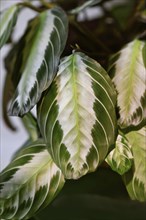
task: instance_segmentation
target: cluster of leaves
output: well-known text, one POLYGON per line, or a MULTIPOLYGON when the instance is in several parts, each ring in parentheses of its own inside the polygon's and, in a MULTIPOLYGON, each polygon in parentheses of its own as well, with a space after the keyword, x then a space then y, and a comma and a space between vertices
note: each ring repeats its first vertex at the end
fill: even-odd
POLYGON ((132 1, 128 4, 122 1, 119 8, 110 2, 114 6, 110 8, 107 0, 71 1, 63 0, 53 1, 41 0, 37 7, 32 3, 25 1, 12 6, 1 13, 0 47, 9 42, 19 13, 26 7, 36 11, 38 15, 29 22, 25 32, 18 42, 11 42, 12 46, 5 60, 5 65, 8 72, 6 80, 3 105, 5 120, 9 127, 14 128, 5 112, 10 100, 9 114, 13 116, 20 116, 29 134, 29 138, 23 147, 17 152, 12 161, 1 173, 0 214, 3 219, 29 219, 53 200, 61 189, 67 179, 78 179, 88 173, 103 169, 102 166, 110 167, 121 176, 131 198, 142 202, 146 200, 146 147, 145 143, 146 123, 146 45, 144 27, 146 21, 144 5, 143 1, 132 1), (86 13, 89 8, 101 9, 103 16, 90 20, 86 13), (31 110, 36 104, 37 110, 37 117, 32 115, 31 110), (8 82, 10 85, 12 94, 7 94, 8 82), (79 16, 83 12, 84 20, 80 21, 79 16), (127 11, 123 14, 123 9, 127 5, 127 11), (131 31, 137 23, 139 27, 131 31), (124 25, 127 18, 129 23, 124 25))

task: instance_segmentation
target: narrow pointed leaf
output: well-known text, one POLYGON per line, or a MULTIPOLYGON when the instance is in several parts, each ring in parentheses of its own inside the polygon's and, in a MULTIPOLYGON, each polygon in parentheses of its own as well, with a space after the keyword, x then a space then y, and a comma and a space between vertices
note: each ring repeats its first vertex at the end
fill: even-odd
POLYGON ((121 175, 122 175, 130 169, 132 165, 133 160, 133 156, 131 151, 131 147, 128 141, 125 137, 125 136, 119 134, 116 141, 116 145, 114 149, 109 153, 106 159, 106 161, 114 171, 115 171, 121 175))
POLYGON ((5 10, 0 13, 0 48, 6 43, 16 22, 17 18, 17 16, 19 8, 17 5, 14 5, 9 8, 5 10))
POLYGON ((72 14, 76 14, 80 12, 86 8, 89 7, 93 6, 101 2, 101 0, 89 0, 87 1, 81 5, 74 9, 69 12, 72 14))
POLYGON ((1 204, 0 203, 1 208, 1 212, 0 217, 6 219, 29 219, 36 212, 48 205, 61 189, 64 183, 64 179, 62 173, 59 168, 55 165, 50 156, 47 150, 45 144, 42 143, 42 141, 38 141, 29 145, 26 149, 22 150, 18 157, 15 158, 1 174, 0 194, 1 204))
POLYGON ((134 165, 131 171, 127 173, 124 174, 123 178, 129 194, 131 198, 132 199, 142 201, 146 201, 146 127, 144 127, 140 130, 131 132, 126 135, 132 147, 132 149, 134 160, 134 165))
POLYGON ((54 8, 41 13, 40 15, 30 22, 29 26, 25 34, 24 43, 24 47, 20 53, 18 58, 21 63, 21 66, 18 72, 15 72, 16 77, 21 76, 9 111, 10 115, 22 116, 26 113, 37 103, 41 96, 41 93, 46 90, 51 83, 56 73, 60 56, 64 49, 67 37, 68 25, 67 17, 63 10, 59 8, 54 8))
POLYGON ((38 121, 40 128, 40 130, 46 141, 50 153, 53 159, 61 169, 66 178, 71 178, 76 179, 84 175, 88 172, 93 172, 104 159, 108 152, 110 147, 114 144, 115 140, 116 126, 116 117, 115 110, 116 94, 109 77, 103 68, 95 61, 82 53, 74 53, 74 54, 66 58, 61 62, 57 76, 44 96, 38 106, 38 121))
POLYGON ((146 85, 145 87, 146 79, 146 71, 144 57, 144 53, 145 43, 142 41, 138 40, 134 40, 125 46, 119 53, 115 62, 111 65, 110 74, 113 75, 113 81, 116 87, 118 93, 117 102, 119 108, 119 112, 120 116, 119 123, 122 129, 131 128, 131 127, 135 128, 142 127, 146 122, 146 85))

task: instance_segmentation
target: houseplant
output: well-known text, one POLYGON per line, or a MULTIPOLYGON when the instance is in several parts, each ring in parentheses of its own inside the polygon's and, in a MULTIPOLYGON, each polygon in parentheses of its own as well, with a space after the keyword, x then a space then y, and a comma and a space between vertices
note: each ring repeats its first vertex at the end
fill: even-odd
MULTIPOLYGON (((1 13, 1 23, 0 44, 1 48, 5 43, 9 42, 13 45, 5 60, 5 65, 8 72, 8 77, 11 88, 11 93, 8 97, 4 92, 4 109, 6 110, 10 101, 8 113, 13 116, 20 116, 29 133, 29 137, 27 141, 16 154, 9 165, 1 172, 1 218, 6 219, 44 219, 49 217, 53 219, 113 219, 122 218, 144 219, 144 215, 146 196, 146 171, 145 166, 146 158, 145 132, 146 118, 146 92, 145 87, 146 69, 145 14, 144 1, 122 1, 120 6, 114 5, 112 1, 99 0, 85 1, 40 1, 36 7, 35 2, 19 2, 1 13), (18 42, 13 42, 11 35, 19 14, 26 7, 39 13, 29 23, 23 35, 18 42), (102 16, 93 18, 90 22, 87 12, 89 8, 102 10, 102 16), (35 117, 30 110, 36 105, 37 113, 35 117), (137 202, 130 201, 130 198, 139 201, 137 202), (80 21, 81 11, 84 16, 80 21)), ((13 128, 5 114, 6 122, 13 128)))

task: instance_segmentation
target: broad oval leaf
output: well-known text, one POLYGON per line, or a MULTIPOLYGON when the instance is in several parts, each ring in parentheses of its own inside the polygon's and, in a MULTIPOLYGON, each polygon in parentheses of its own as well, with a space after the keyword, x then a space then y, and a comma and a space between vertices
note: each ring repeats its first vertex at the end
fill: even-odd
POLYGON ((146 88, 145 84, 146 80, 146 73, 145 62, 143 58, 143 50, 145 47, 146 42, 145 44, 143 41, 138 40, 134 40, 125 46, 118 54, 116 61, 114 57, 114 62, 111 66, 110 72, 113 76, 113 81, 116 87, 118 93, 117 102, 119 109, 120 118, 119 121, 120 126, 122 129, 126 129, 127 127, 131 127, 135 128, 143 125, 146 121, 146 88))
POLYGON ((6 43, 16 22, 17 18, 17 16, 19 8, 17 5, 14 5, 5 10, 0 13, 0 48, 6 43))
POLYGON ((52 160, 47 150, 46 149, 46 145, 40 140, 31 144, 19 154, 1 174, 0 195, 1 202, 0 203, 0 213, 1 218, 8 219, 29 219, 36 212, 48 205, 61 189, 64 183, 64 178, 61 171, 55 164, 52 160))
MULTIPOLYGON (((20 54, 22 63, 21 67, 18 72, 14 73, 16 78, 20 75, 22 75, 18 84, 9 112, 10 115, 22 116, 26 113, 37 103, 40 98, 42 92, 48 88, 52 81, 56 73, 61 53, 62 53, 66 43, 68 28, 68 22, 67 17, 65 13, 62 9, 58 8, 53 8, 42 13, 30 22, 29 26, 25 34, 25 45, 20 54)), ((20 62, 20 58, 18 57, 18 58, 20 62)))
POLYGON ((129 194, 131 198, 131 199, 136 200, 142 201, 146 201, 146 127, 143 127, 143 128, 137 131, 133 131, 129 133, 126 135, 132 147, 132 149, 134 160, 134 164, 132 170, 129 172, 124 174, 123 178, 129 194))
POLYGON ((115 171, 121 175, 122 175, 130 169, 132 165, 133 160, 133 156, 131 151, 131 147, 128 141, 124 135, 119 134, 116 141, 116 145, 114 149, 109 153, 106 159, 106 161, 114 171, 115 171))
POLYGON ((44 96, 38 106, 38 122, 43 136, 48 146, 49 151, 54 161, 61 169, 66 178, 70 179, 71 178, 76 179, 84 175, 88 172, 93 172, 104 159, 108 152, 110 147, 114 144, 115 140, 116 126, 116 116, 115 112, 116 94, 109 77, 105 71, 97 62, 83 54, 77 52, 67 57, 61 62, 57 76, 44 96))

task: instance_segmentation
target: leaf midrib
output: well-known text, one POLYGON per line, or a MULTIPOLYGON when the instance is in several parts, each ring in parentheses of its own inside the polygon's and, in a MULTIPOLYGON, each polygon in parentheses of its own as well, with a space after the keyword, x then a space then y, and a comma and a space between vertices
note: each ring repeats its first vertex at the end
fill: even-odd
POLYGON ((77 74, 79 74, 75 71, 76 67, 76 59, 75 55, 73 55, 72 62, 71 80, 71 84, 73 93, 74 109, 75 118, 76 122, 75 125, 77 133, 76 139, 77 143, 78 149, 76 153, 77 157, 80 153, 80 125, 78 112, 79 110, 78 104, 77 89, 77 74))
MULTIPOLYGON (((10 198, 24 187, 24 185, 28 184, 36 175, 37 177, 38 172, 39 174, 41 169, 42 170, 44 167, 48 165, 48 167, 50 162, 50 164, 54 161, 51 161, 48 157, 48 161, 46 161, 46 163, 42 165, 42 166, 38 168, 36 172, 34 172, 32 176, 27 179, 27 181, 20 185, 22 186, 18 187, 18 189, 7 198, 5 199, 9 199, 10 198)), ((15 166, 14 168, 16 168, 15 166)), ((21 167, 20 168, 21 170, 21 167)))
POLYGON ((129 65, 129 70, 127 74, 129 74, 128 80, 127 83, 128 87, 127 92, 127 98, 125 98, 125 103, 124 105, 126 106, 125 111, 125 117, 128 117, 129 116, 129 112, 131 107, 131 94, 133 94, 134 89, 133 82, 134 84, 135 69, 134 71, 135 66, 138 53, 140 45, 140 41, 136 40, 135 41, 133 45, 131 53, 132 52, 131 60, 130 58, 131 61, 129 65))

